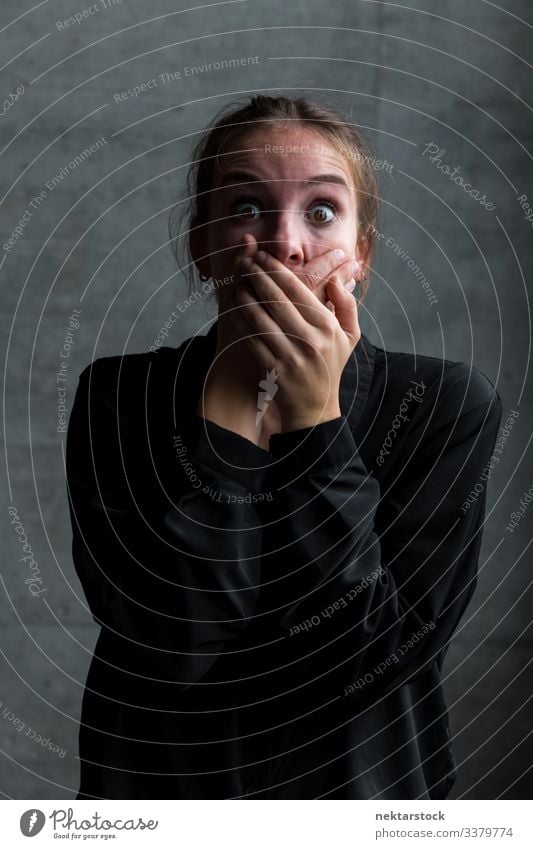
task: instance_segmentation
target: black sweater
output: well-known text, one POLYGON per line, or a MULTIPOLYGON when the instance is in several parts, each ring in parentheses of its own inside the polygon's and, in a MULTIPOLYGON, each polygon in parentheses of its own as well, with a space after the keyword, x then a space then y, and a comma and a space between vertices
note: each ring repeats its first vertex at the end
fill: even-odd
POLYGON ((101 627, 84 691, 79 739, 81 780, 78 798, 130 799, 253 798, 437 799, 446 797, 456 777, 440 675, 446 649, 474 591, 485 510, 487 468, 494 447, 502 413, 501 399, 485 374, 463 363, 380 350, 363 335, 343 371, 340 395, 341 417, 312 427, 270 436, 270 452, 196 414, 196 406, 216 345, 216 321, 207 334, 155 352, 96 359, 81 375, 69 423, 66 462, 74 563, 94 619, 101 627))

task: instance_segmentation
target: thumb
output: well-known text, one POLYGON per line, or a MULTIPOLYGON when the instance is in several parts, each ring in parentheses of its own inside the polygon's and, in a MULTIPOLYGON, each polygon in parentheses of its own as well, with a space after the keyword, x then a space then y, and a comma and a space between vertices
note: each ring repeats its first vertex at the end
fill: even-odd
POLYGON ((243 237, 243 248, 241 256, 249 256, 253 257, 257 253, 258 247, 258 243, 253 234, 247 233, 243 237))
POLYGON ((326 285, 327 295, 335 309, 335 315, 340 325, 351 341, 355 344, 359 336, 360 331, 359 327, 357 302, 355 298, 344 286, 337 278, 329 279, 326 285))
POLYGON ((237 262, 236 271, 240 280, 240 273, 238 263, 242 258, 247 257, 253 258, 257 252, 258 244, 253 234, 246 233, 243 237, 242 243, 235 248, 232 259, 234 266, 237 262))

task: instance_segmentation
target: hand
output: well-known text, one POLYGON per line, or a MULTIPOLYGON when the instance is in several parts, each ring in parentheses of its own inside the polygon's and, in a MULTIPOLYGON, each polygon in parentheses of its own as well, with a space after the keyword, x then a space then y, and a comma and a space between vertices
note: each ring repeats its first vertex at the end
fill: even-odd
MULTIPOLYGON (((330 249, 319 255, 299 269, 293 273, 310 289, 320 301, 331 309, 333 306, 326 296, 326 282, 333 277, 338 278, 348 292, 352 292, 362 269, 361 265, 354 257, 346 256, 344 251, 340 249, 330 249)), ((236 270, 236 277, 239 278, 240 271, 239 260, 244 256, 254 257, 258 250, 258 244, 253 234, 244 234, 244 249, 237 255, 236 270)))
MULTIPOLYGON (((219 313, 215 362, 212 368, 211 381, 222 381, 226 383, 226 390, 228 381, 224 379, 224 374, 244 386, 250 387, 250 397, 256 398, 258 381, 265 377, 265 374, 253 359, 243 357, 240 335, 233 320, 233 310, 226 311, 227 301, 224 297, 224 305, 219 313)), ((360 265, 354 258, 344 257, 344 251, 337 249, 330 249, 312 260, 294 273, 314 294, 319 301, 324 304, 334 313, 334 306, 325 293, 328 279, 337 278, 345 287, 348 292, 352 292, 356 284, 355 276, 361 271, 360 265)), ((232 266, 232 287, 243 287, 240 260, 245 256, 254 257, 258 250, 258 244, 253 234, 244 234, 244 244, 234 255, 232 266)))
MULTIPOLYGON (((343 370, 351 353, 361 336, 356 301, 344 288, 337 274, 326 278, 323 290, 335 309, 335 315, 325 306, 300 278, 267 252, 261 251, 254 258, 247 256, 250 266, 248 270, 241 265, 240 279, 252 285, 249 293, 240 282, 235 285, 229 298, 230 315, 244 342, 250 350, 263 375, 273 370, 278 390, 275 397, 284 431, 307 427, 340 416, 339 388, 343 370)), ((323 255, 313 261, 313 266, 327 267, 323 255)))

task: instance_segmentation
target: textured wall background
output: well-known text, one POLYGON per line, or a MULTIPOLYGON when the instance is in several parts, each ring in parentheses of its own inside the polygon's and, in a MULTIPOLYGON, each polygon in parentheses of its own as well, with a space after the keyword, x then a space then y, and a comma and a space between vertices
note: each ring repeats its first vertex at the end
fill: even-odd
MULTIPOLYGON (((530 319, 527 286, 531 279, 532 226, 522 195, 533 207, 531 91, 533 9, 527 0, 508 0, 501 5, 480 0, 411 0, 407 5, 369 0, 236 1, 194 5, 157 0, 100 0, 97 10, 68 27, 58 23, 92 4, 3 0, 0 38, 3 50, 1 135, 2 243, 2 340, 5 353, 5 432, 0 667, 0 792, 7 798, 74 798, 78 785, 77 734, 82 692, 97 632, 70 559, 71 536, 64 479, 64 434, 58 432, 57 377, 69 316, 80 309, 65 380, 67 408, 71 405, 80 371, 95 357, 147 350, 186 289, 167 244, 167 215, 184 178, 192 143, 217 110, 243 92, 304 93, 340 107, 367 133, 387 167, 380 171, 383 198, 381 232, 372 290, 363 310, 362 328, 378 346, 473 362, 495 382, 504 402, 503 426, 511 410, 518 411, 501 459, 490 478, 486 526, 477 593, 448 654, 446 682, 459 776, 452 798, 527 798, 531 793, 531 748, 527 712, 531 681, 527 668, 532 646, 526 590, 529 580, 531 507, 513 533, 504 529, 531 484, 531 388, 526 387, 530 350, 530 319), (31 573, 11 522, 10 505, 17 510, 40 572, 39 593, 33 597, 25 581, 31 573), (234 69, 191 73, 185 69, 220 60, 252 56, 260 61, 234 69), (123 101, 115 95, 155 78, 159 84, 123 101), (480 195, 471 197, 439 164, 463 176, 480 195), (410 257, 429 281, 436 299, 430 302, 410 257), (96 143, 95 149, 76 164, 75 157, 96 143), (63 174, 50 191, 46 183, 63 174)), ((185 311, 168 344, 177 345, 215 315, 208 302, 185 311)))

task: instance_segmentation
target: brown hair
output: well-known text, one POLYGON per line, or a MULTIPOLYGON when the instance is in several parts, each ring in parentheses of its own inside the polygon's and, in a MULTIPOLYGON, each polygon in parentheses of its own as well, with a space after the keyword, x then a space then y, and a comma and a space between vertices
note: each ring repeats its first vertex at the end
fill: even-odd
POLYGON ((187 194, 191 205, 185 210, 187 225, 184 234, 179 233, 179 222, 184 216, 179 210, 182 200, 171 210, 168 225, 171 246, 178 266, 186 271, 189 281, 189 291, 193 289, 195 267, 191 255, 188 235, 193 228, 203 226, 209 221, 208 214, 209 194, 214 185, 215 170, 220 164, 219 157, 246 132, 251 130, 250 124, 276 123, 290 121, 307 126, 317 131, 329 140, 333 148, 345 157, 351 171, 358 200, 358 239, 364 242, 365 260, 365 279, 360 288, 360 301, 365 298, 369 285, 368 277, 374 252, 379 202, 377 181, 372 162, 374 158, 366 140, 339 111, 301 97, 271 96, 257 95, 241 106, 225 106, 213 125, 203 133, 192 153, 192 162, 187 177, 187 194), (180 261, 180 238, 184 235, 186 254, 185 263, 180 261))

